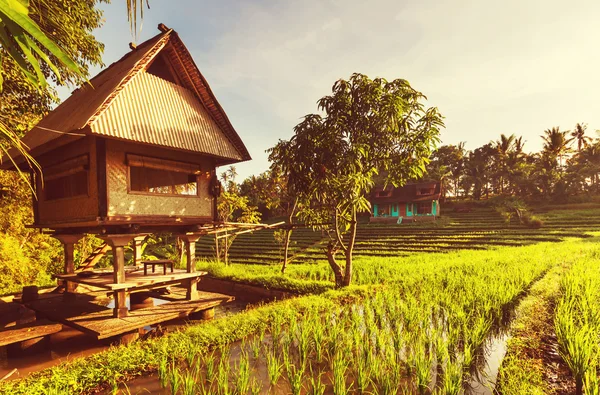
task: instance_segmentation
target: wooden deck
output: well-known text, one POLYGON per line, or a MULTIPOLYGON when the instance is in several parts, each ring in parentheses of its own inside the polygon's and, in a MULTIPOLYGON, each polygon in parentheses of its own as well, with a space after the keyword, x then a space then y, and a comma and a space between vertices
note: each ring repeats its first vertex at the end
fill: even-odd
POLYGON ((75 300, 66 301, 61 297, 42 299, 26 303, 27 307, 35 311, 40 315, 52 320, 77 329, 101 339, 110 337, 134 331, 145 326, 156 324, 178 318, 185 317, 192 313, 209 309, 233 300, 232 296, 222 294, 199 291, 197 300, 192 301, 181 299, 177 294, 170 295, 170 299, 175 300, 161 305, 130 311, 126 317, 119 318, 113 317, 113 309, 94 303, 82 295, 77 295, 75 300))
POLYGON ((74 283, 83 284, 108 290, 113 291, 145 289, 173 284, 181 283, 186 280, 201 277, 207 274, 207 272, 195 272, 189 273, 185 270, 175 269, 173 273, 162 274, 156 273, 151 273, 144 275, 143 271, 137 271, 126 273, 124 282, 116 284, 111 273, 104 273, 94 274, 90 277, 85 277, 79 274, 59 274, 55 275, 56 278, 69 281, 74 283))

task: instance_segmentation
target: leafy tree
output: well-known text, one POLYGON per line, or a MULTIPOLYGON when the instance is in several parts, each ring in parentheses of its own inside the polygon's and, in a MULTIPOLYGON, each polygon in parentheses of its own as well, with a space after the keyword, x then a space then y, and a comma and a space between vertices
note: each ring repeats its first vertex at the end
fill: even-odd
MULTIPOLYGON (((259 223, 261 219, 261 215, 256 206, 249 205, 248 197, 239 195, 239 186, 234 182, 237 175, 236 170, 234 166, 230 166, 226 171, 221 174, 221 179, 224 185, 224 189, 217 201, 217 210, 220 220, 224 222, 232 222, 235 218, 235 222, 252 223, 259 223)), ((226 265, 228 262, 228 253, 231 246, 236 237, 235 234, 230 235, 226 233, 225 237, 218 239, 218 260, 222 254, 226 265)))
POLYGON ((441 116, 436 108, 425 109, 421 101, 426 97, 411 87, 406 80, 399 79, 389 82, 381 78, 371 79, 359 73, 352 75, 349 80, 339 80, 333 85, 332 94, 318 100, 318 107, 324 114, 309 114, 294 129, 294 136, 288 141, 281 140, 270 152, 269 160, 287 177, 288 190, 299 199, 298 216, 309 225, 325 230, 330 240, 326 248, 326 255, 338 286, 347 286, 352 282, 352 257, 356 235, 358 213, 371 211, 367 197, 374 185, 373 178, 381 172, 387 174, 385 182, 398 186, 403 185, 407 180, 421 177, 435 144, 439 141, 439 132, 443 124, 441 116), (344 254, 346 263, 340 264, 335 257, 340 249, 344 254))
MULTIPOLYGON (((107 0, 91 0, 87 1, 69 0, 38 0, 34 2, 27 0, 0 0, 0 94, 5 81, 14 81, 24 91, 36 91, 41 94, 40 103, 47 105, 47 97, 42 97, 51 91, 47 80, 52 76, 56 84, 81 83, 87 75, 87 66, 93 52, 99 48, 96 64, 100 63, 101 49, 90 32, 101 24, 102 12, 95 7, 100 2, 107 2, 107 0)), ((0 154, 7 154, 10 148, 16 148, 32 167, 39 167, 19 140, 18 130, 11 127, 14 118, 6 114, 0 120, 0 154)), ((126 0, 128 17, 133 35, 135 36, 138 12, 142 18, 144 2, 149 8, 148 0, 126 0)), ((25 174, 18 170, 19 175, 29 185, 25 174)))
POLYGON ((461 178, 464 172, 465 156, 464 141, 456 145, 445 145, 438 148, 432 153, 430 162, 427 166, 427 177, 442 183, 441 188, 442 198, 445 198, 449 190, 453 196, 458 197, 461 183, 461 178))
MULTIPOLYGON (((44 64, 40 54, 41 72, 45 79, 51 80, 56 84, 76 84, 83 83, 89 66, 101 64, 102 45, 93 37, 92 31, 102 25, 102 12, 96 8, 98 1, 59 0, 51 2, 36 2, 31 4, 28 16, 40 29, 44 34, 51 37, 74 61, 81 72, 73 72, 69 67, 53 57, 52 53, 43 48, 39 49, 53 62, 61 77, 60 80, 51 68, 44 64)), ((24 227, 33 222, 31 195, 24 174, 20 175, 13 172, 0 171, 0 190, 5 190, 0 195, 0 238, 15 239, 28 262, 28 268, 42 268, 44 273, 58 273, 61 269, 62 253, 61 244, 49 236, 24 227)), ((0 92, 0 122, 17 138, 33 127, 57 100, 54 88, 49 83, 42 86, 34 85, 21 70, 20 66, 9 54, 10 48, 0 44, 0 74, 4 75, 2 88, 0 92)), ((79 243, 76 258, 84 259, 84 255, 92 249, 96 241, 86 239, 79 243)), ((14 141, 0 137, 0 152, 7 152, 13 145, 14 141)))

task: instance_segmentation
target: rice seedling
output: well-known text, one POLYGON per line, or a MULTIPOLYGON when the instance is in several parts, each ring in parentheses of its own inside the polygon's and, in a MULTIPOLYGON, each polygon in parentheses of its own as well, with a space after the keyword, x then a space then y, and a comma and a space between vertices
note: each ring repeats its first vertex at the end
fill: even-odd
POLYGON ((348 393, 350 389, 347 385, 346 381, 349 364, 348 360, 346 358, 346 354, 340 351, 335 354, 333 358, 332 365, 332 377, 333 391, 335 395, 344 395, 348 393))
POLYGON ((460 361, 457 360, 452 362, 448 358, 445 362, 444 372, 442 380, 441 393, 447 395, 457 395, 462 392, 463 372, 463 367, 460 361))
POLYGON ((238 394, 243 395, 247 394, 250 388, 250 371, 249 360, 247 352, 242 351, 238 363, 237 367, 236 386, 236 390, 238 394))
POLYGON ((182 380, 183 378, 181 373, 178 367, 176 366, 174 361, 173 360, 169 370, 169 388, 172 394, 177 394, 182 384, 182 380))
POLYGON ((168 376, 168 361, 167 357, 163 355, 159 360, 158 367, 158 375, 160 384, 162 388, 166 388, 168 384, 169 377, 168 376))
POLYGON ((221 354, 221 358, 218 364, 216 381, 217 383, 217 390, 219 394, 224 395, 228 395, 231 393, 229 385, 230 366, 229 361, 229 348, 222 348, 221 354))
POLYGON ((250 342, 250 347, 252 352, 252 356, 255 360, 259 360, 260 354, 262 347, 262 341, 261 337, 257 336, 255 336, 250 342))
POLYGON ((300 325, 297 332, 298 352, 301 366, 306 366, 310 350, 311 344, 311 330, 313 329, 311 321, 307 321, 309 322, 300 325))
POLYGON ((268 350, 266 353, 266 362, 267 370, 271 387, 275 387, 279 380, 282 374, 283 364, 282 364, 273 350, 268 350))
POLYGON ((194 395, 198 393, 198 390, 196 382, 197 381, 194 372, 189 370, 182 374, 182 381, 181 385, 182 389, 182 395, 194 395))
POLYGON ((262 387, 260 381, 255 377, 254 377, 251 382, 250 387, 250 393, 253 395, 257 395, 261 393, 262 389, 262 387))
POLYGON ((325 340, 325 330, 321 320, 317 316, 312 323, 314 323, 311 329, 312 338, 315 352, 315 358, 318 363, 322 362, 323 358, 323 347, 325 340))
POLYGON ((320 371, 317 375, 314 374, 312 366, 310 368, 310 380, 309 378, 310 386, 310 394, 313 395, 322 395, 325 393, 326 387, 321 378, 325 373, 324 371, 320 371))
POLYGON ((420 394, 425 393, 432 379, 432 358, 431 354, 426 352, 422 339, 415 348, 414 363, 414 367, 416 378, 416 385, 420 394))
POLYGON ((354 361, 356 384, 357 390, 359 394, 364 394, 367 390, 372 381, 371 377, 372 373, 372 366, 369 362, 369 355, 368 351, 360 349, 356 349, 354 353, 354 361))
POLYGON ((195 346, 192 344, 188 346, 188 347, 186 355, 186 360, 188 367, 190 367, 194 364, 198 351, 195 346))
POLYGON ((284 364, 291 390, 292 395, 300 395, 303 388, 303 384, 302 381, 305 370, 305 365, 297 364, 292 361, 292 357, 287 349, 283 349, 283 354, 284 364))
POLYGON ((209 353, 208 352, 203 355, 203 364, 206 371, 206 376, 209 382, 213 382, 215 375, 215 359, 216 361, 215 352, 213 351, 209 353))

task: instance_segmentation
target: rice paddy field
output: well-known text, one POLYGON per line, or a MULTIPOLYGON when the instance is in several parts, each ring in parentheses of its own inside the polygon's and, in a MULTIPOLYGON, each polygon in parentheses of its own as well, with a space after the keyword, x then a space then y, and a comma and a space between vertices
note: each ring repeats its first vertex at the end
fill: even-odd
POLYGON ((239 236, 232 245, 230 266, 211 261, 213 240, 203 240, 198 246, 198 268, 207 270, 217 277, 297 292, 296 298, 255 306, 235 315, 185 327, 161 337, 122 346, 13 381, 0 382, 0 393, 31 394, 50 393, 277 394, 536 394, 599 393, 600 331, 600 206, 548 206, 536 213, 545 223, 541 229, 528 229, 512 223, 509 227, 492 209, 476 208, 467 213, 446 212, 439 223, 408 225, 360 225, 356 254, 354 285, 344 289, 333 289, 331 274, 323 255, 324 236, 305 228, 294 232, 292 249, 293 259, 285 274, 280 274, 280 247, 269 230, 239 236))

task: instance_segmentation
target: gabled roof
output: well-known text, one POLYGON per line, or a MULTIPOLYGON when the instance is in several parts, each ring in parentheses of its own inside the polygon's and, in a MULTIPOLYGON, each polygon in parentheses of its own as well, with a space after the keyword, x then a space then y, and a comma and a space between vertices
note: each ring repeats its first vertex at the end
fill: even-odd
POLYGON ((375 203, 394 203, 413 202, 437 200, 441 197, 441 182, 417 182, 415 183, 410 183, 398 188, 390 186, 384 189, 383 187, 376 187, 371 194, 371 201, 375 203), (421 189, 433 189, 433 193, 427 194, 420 194, 417 192, 421 189), (378 194, 383 191, 392 192, 387 196, 378 196, 378 194))
MULTIPOLYGON (((48 143, 70 133, 97 135, 207 154, 219 158, 219 164, 232 163, 251 159, 246 148, 194 62, 189 52, 175 31, 169 29, 146 41, 91 79, 89 83, 74 91, 71 96, 40 121, 22 140, 34 157, 47 151, 48 143), (162 79, 145 71, 160 54, 167 59, 180 85, 162 79)), ((11 155, 18 164, 22 159, 14 150, 11 155)), ((10 161, 4 159, 2 168, 10 168, 10 161)))

